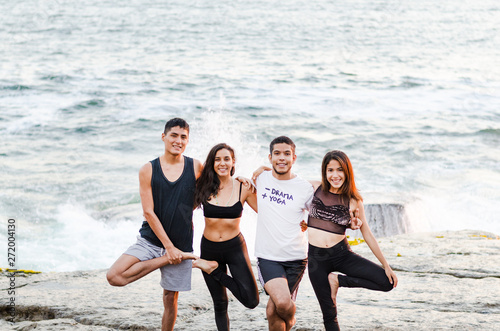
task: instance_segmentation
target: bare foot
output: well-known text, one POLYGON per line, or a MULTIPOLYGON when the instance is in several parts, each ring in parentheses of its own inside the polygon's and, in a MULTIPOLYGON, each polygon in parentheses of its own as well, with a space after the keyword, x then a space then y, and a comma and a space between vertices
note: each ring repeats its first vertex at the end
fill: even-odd
POLYGON ((194 260, 198 260, 199 258, 199 257, 191 253, 182 252, 181 254, 182 256, 182 260, 192 259, 194 260))
POLYGON ((339 286, 338 275, 333 273, 330 273, 328 276, 329 284, 330 282, 332 300, 336 306, 336 298, 339 286))
POLYGON ((205 260, 201 258, 194 261, 193 262, 193 268, 198 268, 208 274, 212 273, 218 266, 218 263, 215 261, 211 261, 205 260))

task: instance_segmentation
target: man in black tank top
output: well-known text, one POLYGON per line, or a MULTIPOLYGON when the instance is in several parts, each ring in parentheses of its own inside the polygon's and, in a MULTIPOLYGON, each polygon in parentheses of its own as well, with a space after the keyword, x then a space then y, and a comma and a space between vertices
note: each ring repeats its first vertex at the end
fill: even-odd
POLYGON ((189 141, 189 126, 183 119, 175 118, 167 121, 162 138, 165 148, 164 154, 158 158, 145 164, 140 170, 139 174, 141 202, 145 220, 142 225, 137 243, 131 246, 113 265, 107 273, 108 282, 114 286, 124 286, 148 274, 160 267, 162 278, 160 283, 164 290, 164 312, 162 320, 162 331, 173 330, 177 314, 177 304, 178 292, 190 290, 191 282, 191 261, 198 258, 192 254, 193 229, 192 218, 195 183, 201 172, 202 166, 199 161, 182 155, 189 141))

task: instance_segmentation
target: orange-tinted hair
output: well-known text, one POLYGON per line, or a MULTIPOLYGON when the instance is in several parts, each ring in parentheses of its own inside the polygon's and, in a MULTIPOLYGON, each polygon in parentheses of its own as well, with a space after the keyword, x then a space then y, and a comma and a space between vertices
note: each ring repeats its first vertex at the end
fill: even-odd
POLYGON ((322 163, 322 182, 321 186, 323 191, 328 192, 331 186, 327 179, 326 174, 327 167, 331 160, 335 160, 338 161, 345 175, 345 179, 342 185, 339 190, 339 192, 344 199, 345 196, 350 202, 350 199, 354 199, 357 201, 363 201, 362 197, 356 187, 354 178, 354 174, 350 160, 344 152, 338 150, 334 150, 327 153, 324 157, 322 163))

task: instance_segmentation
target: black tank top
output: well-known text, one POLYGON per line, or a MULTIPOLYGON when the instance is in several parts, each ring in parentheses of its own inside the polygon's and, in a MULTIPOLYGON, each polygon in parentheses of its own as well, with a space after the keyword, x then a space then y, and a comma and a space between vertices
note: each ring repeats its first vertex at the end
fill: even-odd
POLYGON ((308 222, 308 226, 314 228, 341 235, 345 234, 346 229, 350 224, 349 201, 342 201, 347 199, 342 199, 341 195, 323 191, 320 186, 315 192, 313 198, 309 214, 308 222))
POLYGON ((204 216, 208 218, 234 219, 242 217, 243 206, 241 202, 241 195, 242 183, 240 183, 239 198, 235 204, 231 206, 220 206, 211 204, 208 202, 203 202, 203 208, 204 216))
MULTIPOLYGON (((192 219, 196 178, 194 172, 193 159, 188 157, 184 156, 184 168, 182 174, 175 182, 171 182, 167 179, 162 171, 159 158, 151 161, 152 167, 152 172, 151 185, 154 204, 154 211, 161 223, 173 245, 180 250, 186 252, 193 252, 193 226, 192 219)), ((141 236, 156 246, 163 247, 163 245, 151 228, 146 220, 144 221, 140 230, 141 236)))

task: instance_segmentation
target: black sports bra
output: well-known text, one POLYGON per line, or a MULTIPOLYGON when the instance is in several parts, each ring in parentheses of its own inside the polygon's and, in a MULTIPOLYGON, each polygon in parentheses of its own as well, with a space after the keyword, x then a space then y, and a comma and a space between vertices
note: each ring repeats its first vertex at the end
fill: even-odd
POLYGON ((211 204, 207 202, 202 202, 204 216, 208 218, 233 219, 240 218, 242 214, 243 208, 241 201, 241 195, 242 183, 240 183, 239 199, 234 205, 230 206, 220 206, 211 204))
POLYGON ((351 219, 349 211, 349 201, 344 202, 341 195, 323 191, 320 186, 314 194, 310 210, 308 221, 308 226, 310 227, 337 234, 345 235, 346 228, 350 225, 351 219))

